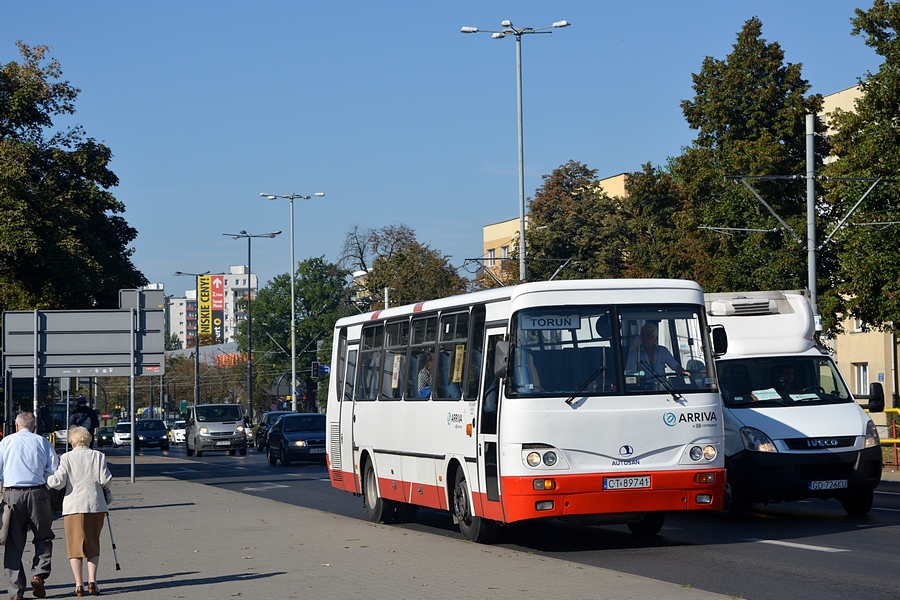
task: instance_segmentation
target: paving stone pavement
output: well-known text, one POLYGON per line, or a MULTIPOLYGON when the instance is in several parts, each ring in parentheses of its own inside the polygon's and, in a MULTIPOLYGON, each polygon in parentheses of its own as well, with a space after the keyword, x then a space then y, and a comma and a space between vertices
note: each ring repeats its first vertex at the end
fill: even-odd
MULTIPOLYGON (((437 535, 363 521, 199 484, 162 477, 138 475, 134 484, 127 478, 115 478, 111 487, 115 497, 110 514, 121 570, 117 571, 107 529, 102 534, 99 586, 103 595, 120 600, 211 599, 339 599, 362 598, 370 600, 461 599, 641 599, 652 598, 686 600, 728 597, 661 581, 494 546, 479 545, 437 535)), ((55 519, 54 569, 47 583, 47 598, 73 597, 74 584, 66 556, 62 517, 55 519)), ((26 566, 31 560, 30 543, 25 556, 26 566)))

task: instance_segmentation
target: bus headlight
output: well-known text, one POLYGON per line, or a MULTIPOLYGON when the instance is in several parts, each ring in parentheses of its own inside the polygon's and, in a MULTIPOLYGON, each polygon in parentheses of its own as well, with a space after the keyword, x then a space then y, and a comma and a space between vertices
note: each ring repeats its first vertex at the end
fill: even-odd
POLYGON ((536 467, 540 465, 542 461, 541 456, 538 452, 532 452, 527 455, 526 460, 528 465, 532 467, 536 467))
POLYGON ((704 458, 708 460, 712 460, 716 458, 717 454, 717 448, 712 445, 706 445, 703 450, 703 454, 704 458))
POLYGON ((552 466, 556 464, 558 459, 554 451, 549 451, 544 454, 543 459, 543 463, 547 466, 552 466))
POLYGON ((690 449, 689 454, 691 459, 695 461, 699 461, 703 455, 703 450, 699 446, 695 446, 690 449))

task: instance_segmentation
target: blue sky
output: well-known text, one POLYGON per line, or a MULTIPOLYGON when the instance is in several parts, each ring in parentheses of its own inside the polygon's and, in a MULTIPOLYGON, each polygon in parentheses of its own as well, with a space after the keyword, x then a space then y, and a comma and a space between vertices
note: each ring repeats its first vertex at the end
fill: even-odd
POLYGON ((495 30, 505 18, 517 26, 540 27, 565 18, 573 25, 550 34, 523 37, 525 195, 532 196, 543 176, 569 160, 584 162, 602 177, 639 170, 643 163, 661 164, 695 139, 681 114, 680 101, 693 97, 691 74, 699 71, 704 57, 725 58, 747 18, 760 17, 765 39, 781 43, 787 62, 800 63, 814 93, 828 94, 853 86, 868 70, 877 71, 880 58, 850 31, 854 8, 872 4, 827 0, 563 2, 512 1, 254 2, 0 0, 0 64, 19 59, 14 41, 52 46, 66 79, 81 90, 74 118, 57 120, 60 126, 77 123, 111 148, 120 185, 111 191, 126 205, 125 219, 139 231, 133 261, 151 282, 164 282, 168 294, 182 295, 193 281, 172 276, 173 271, 220 272, 246 262, 247 244, 222 233, 285 231, 279 238, 253 240, 252 266, 263 282, 290 269, 289 205, 259 198, 261 192, 278 194, 326 192, 325 198, 295 201, 297 260, 320 255, 335 261, 347 230, 404 223, 457 266, 482 253, 482 225, 518 217, 518 183, 515 40, 460 34, 462 25, 495 30))

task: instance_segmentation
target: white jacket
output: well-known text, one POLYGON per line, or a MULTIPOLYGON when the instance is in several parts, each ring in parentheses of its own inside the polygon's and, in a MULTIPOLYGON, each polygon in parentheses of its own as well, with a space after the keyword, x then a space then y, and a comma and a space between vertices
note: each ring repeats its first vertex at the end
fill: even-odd
POLYGON ((112 476, 106 462, 105 454, 87 447, 77 447, 61 456, 59 466, 55 473, 48 477, 47 484, 51 489, 66 489, 62 505, 63 515, 83 513, 104 513, 109 510, 103 491, 110 483, 112 476))

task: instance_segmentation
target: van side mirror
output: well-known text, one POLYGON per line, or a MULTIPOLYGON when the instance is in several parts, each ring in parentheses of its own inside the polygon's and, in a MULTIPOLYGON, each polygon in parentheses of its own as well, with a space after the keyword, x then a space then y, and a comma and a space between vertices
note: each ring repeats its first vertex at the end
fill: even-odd
POLYGON ((502 379, 506 377, 508 372, 509 350, 509 341, 498 341, 495 347, 494 362, 493 368, 495 377, 502 379))
POLYGON ((870 413, 873 412, 883 412, 885 407, 885 401, 883 387, 880 382, 872 382, 869 386, 869 401, 867 407, 870 413))
POLYGON ((710 327, 714 356, 719 357, 727 353, 728 343, 727 335, 724 326, 720 325, 711 325, 710 327))

